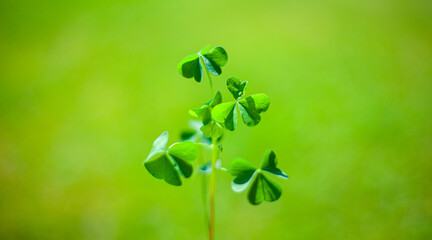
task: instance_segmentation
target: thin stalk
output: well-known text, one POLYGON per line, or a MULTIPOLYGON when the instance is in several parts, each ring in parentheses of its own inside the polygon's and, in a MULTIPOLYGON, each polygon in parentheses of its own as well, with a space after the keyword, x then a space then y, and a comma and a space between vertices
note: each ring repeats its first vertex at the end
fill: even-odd
POLYGON ((213 137, 212 142, 212 160, 211 164, 212 166, 212 170, 210 176, 210 182, 209 186, 210 196, 209 202, 210 207, 209 222, 209 238, 210 240, 214 240, 215 232, 215 185, 216 171, 215 167, 217 159, 218 159, 219 150, 217 144, 217 139, 213 137))
MULTIPOLYGON (((212 151, 211 170, 209 184, 209 214, 208 218, 209 236, 209 240, 214 240, 215 234, 215 197, 216 171, 215 166, 218 158, 219 150, 217 144, 217 138, 212 138, 212 151)), ((213 98, 214 94, 213 85, 211 76, 209 72, 205 66, 203 59, 200 57, 200 61, 201 61, 203 67, 207 73, 211 94, 211 98, 213 98)))

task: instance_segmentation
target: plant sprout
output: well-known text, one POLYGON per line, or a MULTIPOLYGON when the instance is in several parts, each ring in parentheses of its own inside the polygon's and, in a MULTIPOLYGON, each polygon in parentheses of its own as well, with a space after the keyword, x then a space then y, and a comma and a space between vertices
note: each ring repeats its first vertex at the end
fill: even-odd
POLYGON ((273 150, 267 150, 259 168, 255 167, 245 159, 241 158, 233 159, 228 168, 223 168, 223 162, 218 155, 222 150, 223 135, 225 130, 234 131, 237 125, 239 112, 243 122, 250 127, 256 126, 261 120, 261 114, 268 110, 270 102, 269 97, 263 93, 255 94, 245 97, 248 82, 233 76, 226 79, 226 85, 235 101, 223 102, 220 91, 214 93, 211 75, 218 76, 222 74, 222 68, 227 64, 228 58, 226 51, 221 47, 212 48, 208 45, 198 53, 183 58, 178 65, 178 71, 184 78, 194 78, 196 82, 201 83, 205 72, 207 73, 212 99, 195 109, 189 111, 190 115, 199 120, 192 120, 189 127, 181 133, 181 141, 173 144, 167 148, 169 134, 165 131, 154 141, 152 149, 143 164, 150 174, 174 186, 182 186, 182 180, 193 176, 195 172, 202 175, 205 212, 208 223, 209 240, 213 240, 215 233, 215 198, 216 170, 225 171, 233 176, 231 187, 234 192, 242 192, 248 189, 248 199, 251 204, 258 205, 264 201, 271 202, 278 200, 282 192, 282 188, 271 176, 288 179, 287 175, 277 167, 277 157, 273 150), (198 164, 196 160, 205 153, 205 149, 211 149, 211 161, 198 164))

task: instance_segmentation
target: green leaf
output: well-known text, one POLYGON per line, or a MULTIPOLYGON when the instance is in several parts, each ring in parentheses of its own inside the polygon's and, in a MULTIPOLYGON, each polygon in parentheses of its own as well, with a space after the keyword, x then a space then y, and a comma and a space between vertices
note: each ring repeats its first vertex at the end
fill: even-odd
POLYGON ((260 121, 261 119, 260 114, 268 109, 270 102, 268 96, 265 94, 256 94, 245 98, 238 101, 239 103, 239 108, 243 121, 246 125, 251 127, 257 125, 260 121))
POLYGON ((221 47, 216 47, 212 49, 207 51, 207 49, 202 49, 206 51, 201 52, 204 63, 209 72, 214 75, 220 75, 222 71, 221 68, 222 67, 226 65, 228 58, 226 51, 221 47))
POLYGON ((240 98, 246 93, 247 81, 241 81, 240 78, 236 77, 231 77, 227 79, 226 84, 228 88, 228 89, 236 100, 240 98))
POLYGON ((192 174, 193 170, 192 162, 196 159, 198 152, 195 143, 189 141, 185 141, 185 142, 176 143, 171 146, 168 150, 168 154, 172 157, 177 164, 179 168, 180 172, 185 178, 189 178, 192 174))
POLYGON ((205 125, 203 125, 200 129, 206 137, 211 138, 218 138, 222 135, 223 131, 222 125, 221 127, 220 124, 214 121, 211 121, 209 124, 205 125))
POLYGON ((217 76, 221 74, 222 72, 222 70, 220 66, 208 58, 204 56, 202 56, 203 61, 205 66, 209 72, 213 75, 217 76))
POLYGON ((186 78, 190 78, 194 77, 195 81, 200 82, 202 82, 201 81, 203 77, 203 71, 201 63, 199 58, 200 54, 193 54, 182 59, 178 65, 178 70, 181 75, 186 78))
POLYGON ((237 122, 237 113, 236 102, 228 102, 226 103, 222 103, 218 105, 213 108, 212 113, 213 118, 216 122, 224 124, 224 125, 228 130, 232 131, 236 128, 237 122))
POLYGON ((256 170, 257 169, 246 160, 241 158, 235 158, 231 163, 229 167, 229 173, 235 177, 232 182, 231 185, 232 189, 236 192, 240 192, 246 189, 256 170))
POLYGON ((168 183, 176 186, 180 186, 182 183, 179 176, 179 173, 175 167, 174 164, 166 152, 161 152, 152 156, 152 158, 146 160, 144 164, 146 168, 155 178, 159 179, 163 179, 168 183))
POLYGON ((216 47, 211 49, 210 44, 204 48, 197 54, 190 55, 182 59, 178 65, 178 70, 180 74, 186 78, 190 78, 194 77, 197 82, 201 82, 203 75, 203 68, 201 58, 206 69, 212 74, 217 76, 222 73, 221 67, 225 66, 227 62, 228 58, 226 51, 221 47, 216 47))
POLYGON ((202 120, 203 125, 205 125, 209 124, 212 118, 211 111, 213 107, 221 103, 222 101, 222 97, 220 92, 219 91, 215 94, 214 98, 200 106, 200 108, 191 110, 189 110, 189 114, 194 117, 199 118, 202 120))
POLYGON ((206 125, 211 121, 211 113, 210 109, 208 105, 202 105, 200 108, 191 110, 190 109, 189 113, 191 116, 196 117, 201 119, 203 124, 206 125))
POLYGON ((179 187, 182 183, 179 174, 186 178, 190 177, 193 171, 192 163, 196 158, 198 153, 197 148, 195 143, 188 141, 173 144, 166 151, 166 147, 168 139, 168 132, 164 132, 154 141, 152 150, 144 162, 144 165, 149 172, 157 179, 164 179, 168 183, 179 187))
POLYGON ((153 142, 153 146, 146 160, 150 159, 154 155, 165 151, 169 136, 169 132, 165 131, 153 142))
POLYGON ((239 103, 243 105, 244 107, 249 108, 253 108, 255 109, 260 113, 267 111, 270 103, 270 99, 269 98, 266 94, 262 93, 260 94, 255 94, 247 97, 243 99, 239 100, 239 103))
POLYGON ((222 103, 222 96, 220 92, 221 91, 217 91, 217 92, 212 100, 210 101, 209 106, 213 108, 214 107, 219 104, 222 103))
POLYGON ((262 172, 257 172, 256 176, 252 184, 248 194, 248 198, 251 204, 256 205, 260 204, 264 201, 272 202, 277 200, 280 198, 282 191, 280 185, 273 180, 264 175, 262 172))
POLYGON ((264 158, 261 164, 260 169, 276 175, 287 179, 289 178, 286 173, 285 173, 277 167, 278 161, 274 151, 273 151, 269 149, 265 153, 264 158))
POLYGON ((236 158, 232 160, 229 167, 229 171, 231 175, 236 176, 240 175, 245 172, 248 172, 257 170, 257 168, 255 167, 246 160, 242 158, 236 158))

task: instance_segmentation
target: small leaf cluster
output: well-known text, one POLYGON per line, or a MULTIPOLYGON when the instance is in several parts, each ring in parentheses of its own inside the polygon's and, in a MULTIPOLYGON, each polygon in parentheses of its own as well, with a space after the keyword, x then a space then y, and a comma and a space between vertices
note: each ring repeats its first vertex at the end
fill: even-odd
POLYGON ((246 125, 251 127, 255 126, 260 122, 261 118, 260 114, 264 112, 268 109, 270 102, 269 97, 265 94, 256 94, 243 98, 241 97, 246 93, 247 81, 242 81, 237 77, 229 77, 226 82, 228 90, 229 90, 234 98, 234 101, 220 104, 212 109, 212 114, 215 121, 224 125, 227 130, 234 131, 237 125, 237 109, 239 110, 243 121, 246 125))
MULTIPOLYGON (((231 131, 236 130, 239 114, 246 125, 250 127, 258 125, 261 121, 261 115, 268 110, 270 103, 269 97, 263 93, 254 94, 246 96, 248 81, 243 81, 238 77, 232 76, 226 79, 226 87, 233 97, 231 101, 223 102, 221 92, 217 91, 213 98, 195 109, 189 110, 189 114, 197 120, 190 121, 190 127, 181 133, 181 141, 173 144, 167 148, 168 138, 168 132, 162 133, 154 142, 150 153, 144 162, 144 166, 155 178, 163 180, 172 185, 181 186, 183 178, 188 178, 193 175, 197 156, 202 149, 197 146, 207 146, 215 151, 222 151, 222 142, 225 129, 231 131)), ((255 167, 242 157, 233 159, 228 169, 224 168, 220 157, 216 162, 213 170, 211 162, 201 163, 196 172, 206 175, 215 170, 226 170, 233 176, 232 185, 233 192, 241 192, 248 189, 248 199, 251 204, 257 205, 265 201, 272 202, 280 198, 282 189, 278 183, 272 179, 271 175, 287 179, 287 175, 277 167, 277 162, 276 154, 271 150, 267 150, 259 168, 255 167)), ((227 64, 228 56, 224 48, 219 46, 214 48, 207 46, 197 53, 183 58, 178 65, 178 71, 184 78, 194 78, 196 82, 201 82, 205 70, 211 82, 210 75, 217 76, 221 75, 223 67, 227 64)))

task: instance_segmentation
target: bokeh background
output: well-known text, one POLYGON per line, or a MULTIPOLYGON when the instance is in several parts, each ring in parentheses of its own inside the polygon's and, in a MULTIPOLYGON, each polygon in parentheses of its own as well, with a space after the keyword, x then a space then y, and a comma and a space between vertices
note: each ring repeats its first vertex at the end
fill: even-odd
POLYGON ((228 51, 229 59, 221 77, 214 77, 215 86, 222 91, 225 100, 232 100, 224 86, 227 76, 235 75, 249 81, 248 94, 266 92, 271 98, 271 106, 258 127, 250 128, 241 123, 235 132, 226 134, 222 157, 225 167, 235 157, 241 156, 258 165, 266 149, 275 149, 281 165, 291 178, 281 182, 283 193, 280 201, 254 206, 248 204, 245 194, 235 194, 230 189, 230 175, 218 172, 216 239, 432 239, 432 2, 383 0, 347 1, 338 0, 326 1, 192 1, 27 1, 1 0, 0 5, 0 239, 206 239, 207 234, 203 214, 200 179, 196 176, 181 187, 174 187, 153 178, 141 164, 150 150, 153 140, 165 129, 171 133, 170 143, 179 140, 179 134, 190 118, 187 111, 210 99, 207 78, 200 84, 178 75, 176 64, 185 56, 197 52, 207 44, 221 45, 228 51))

